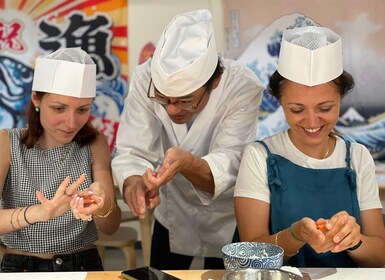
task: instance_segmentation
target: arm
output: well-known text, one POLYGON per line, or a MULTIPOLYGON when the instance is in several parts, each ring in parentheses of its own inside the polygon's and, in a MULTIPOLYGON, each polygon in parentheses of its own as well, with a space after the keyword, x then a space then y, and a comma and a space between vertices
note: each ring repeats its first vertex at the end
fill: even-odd
POLYGON ((5 182, 8 172, 10 164, 10 144, 8 132, 5 130, 0 130, 0 144, 1 142, 0 149, 0 196, 1 198, 5 182))
POLYGON ((112 162, 112 167, 115 178, 123 196, 124 193, 123 187, 125 181, 128 177, 136 175, 142 176, 147 168, 153 168, 163 155, 163 151, 161 151, 160 135, 162 131, 162 125, 155 114, 153 102, 147 98, 146 94, 150 80, 150 65, 147 63, 137 66, 133 74, 129 92, 125 100, 124 109, 122 113, 116 139, 116 154, 112 162))
MULTIPOLYGON (((352 144, 353 151, 352 154, 353 168, 357 173, 357 189, 360 207, 361 223, 361 235, 362 245, 356 250, 349 252, 349 254, 352 258, 359 266, 368 267, 383 267, 385 264, 385 232, 381 209, 381 204, 379 200, 379 189, 375 174, 375 165, 372 156, 366 148, 359 144, 352 144)), ((350 246, 356 245, 360 237, 357 237, 350 246)))
POLYGON ((106 137, 100 132, 95 141, 91 144, 91 148, 93 160, 92 170, 94 183, 90 187, 94 194, 102 198, 103 203, 99 209, 93 209, 92 214, 98 229, 107 234, 113 234, 119 227, 121 219, 121 211, 116 200, 114 187, 111 168, 110 152, 106 137), (107 213, 111 210, 113 211, 109 214, 107 213), (106 217, 101 217, 107 215, 106 217))
POLYGON ((163 151, 161 150, 160 135, 162 131, 162 125, 155 114, 153 102, 147 98, 146 93, 150 80, 150 67, 148 62, 138 66, 134 71, 129 93, 125 101, 124 109, 122 113, 116 140, 116 155, 112 161, 112 168, 121 193, 125 202, 127 203, 131 211, 140 218, 144 217, 146 205, 146 198, 143 189, 143 180, 142 176, 145 172, 147 168, 153 169, 155 165, 163 155, 163 151))
POLYGON ((64 180, 58 188, 54 196, 51 200, 46 199, 41 192, 37 192, 36 194, 40 204, 26 206, 13 209, 8 209, 0 210, 2 222, 0 225, 0 235, 21 229, 37 222, 44 222, 62 215, 70 209, 70 202, 72 198, 67 193, 75 193, 80 185, 84 182, 85 176, 83 175, 78 178, 71 186, 67 187, 70 181, 69 176, 64 180))
MULTIPOLYGON (((362 245, 357 249, 353 251, 347 251, 352 258, 359 266, 364 267, 384 267, 385 263, 385 231, 383 222, 381 209, 371 209, 373 210, 362 211, 361 214, 362 233, 360 238, 362 241, 362 245)), ((355 239, 355 244, 350 244, 349 248, 357 243, 355 239)))
MULTIPOLYGON (((70 180, 66 178, 59 187, 54 196, 51 200, 47 200, 42 193, 37 192, 37 197, 41 204, 32 205, 24 207, 20 207, 15 209, 0 209, 0 235, 21 229, 28 226, 33 223, 40 221, 45 221, 60 216, 69 210, 71 206, 69 206, 71 198, 64 194, 70 180)), ((2 196, 5 182, 11 162, 11 149, 9 135, 6 130, 0 130, 0 137, 0 195, 2 196)), ((76 191, 80 184, 84 181, 84 177, 81 177, 66 190, 71 191, 76 191)))
POLYGON ((213 199, 222 193, 234 187, 238 172, 241 159, 245 146, 251 142, 255 141, 258 116, 261 99, 263 90, 262 86, 252 79, 240 78, 233 80, 230 84, 225 86, 224 92, 238 93, 236 95, 230 94, 225 101, 229 109, 223 117, 221 118, 214 134, 214 138, 210 144, 210 149, 207 155, 200 158, 206 162, 211 172, 214 183, 213 199))
POLYGON ((290 233, 290 229, 285 229, 277 233, 270 235, 269 231, 270 209, 270 204, 260 200, 242 197, 235 197, 234 201, 237 225, 240 238, 241 241, 270 243, 278 245, 284 249, 285 255, 285 259, 288 259, 296 254, 296 253, 305 243, 294 239, 290 233))
MULTIPOLYGON (((179 172, 188 180, 196 190, 212 194, 214 197, 227 190, 233 187, 238 170, 239 164, 244 146, 254 140, 256 136, 256 124, 262 93, 262 87, 253 79, 248 79, 246 76, 242 78, 237 77, 234 81, 228 82, 229 78, 224 75, 222 84, 219 85, 217 90, 211 93, 213 100, 200 114, 201 119, 212 119, 204 125, 214 131, 211 139, 207 139, 198 150, 194 154, 176 147, 170 148, 166 153, 161 170, 153 176, 151 170, 147 170, 146 175, 146 183, 149 189, 154 189, 160 187, 169 181, 179 172), (203 153, 204 156, 196 156, 203 153), (221 99, 217 97, 221 95, 221 99)), ((202 120, 196 120, 200 122, 196 125, 202 125, 202 120)), ((207 137, 204 133, 202 137, 207 137)))
POLYGON ((157 189, 164 185, 169 181, 173 179, 175 175, 179 172, 196 188, 209 193, 214 193, 215 186, 214 185, 214 179, 210 167, 206 161, 196 156, 177 147, 171 147, 166 153, 163 164, 158 172, 154 172, 150 169, 147 169, 143 177, 146 188, 152 190, 157 189))

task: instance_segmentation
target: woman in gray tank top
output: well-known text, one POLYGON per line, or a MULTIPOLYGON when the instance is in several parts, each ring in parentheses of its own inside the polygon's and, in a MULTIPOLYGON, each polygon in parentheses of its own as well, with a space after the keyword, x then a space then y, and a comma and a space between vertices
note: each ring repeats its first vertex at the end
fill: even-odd
POLYGON ((0 191, 3 209, 0 210, 0 230, 6 250, 1 266, 1 272, 103 270, 101 259, 94 244, 98 237, 98 229, 107 234, 112 234, 119 228, 121 212, 116 202, 110 165, 110 153, 108 144, 103 134, 99 132, 90 124, 89 120, 92 104, 96 91, 96 66, 88 54, 79 48, 65 48, 36 60, 30 107, 28 113, 28 127, 0 130, 0 191))

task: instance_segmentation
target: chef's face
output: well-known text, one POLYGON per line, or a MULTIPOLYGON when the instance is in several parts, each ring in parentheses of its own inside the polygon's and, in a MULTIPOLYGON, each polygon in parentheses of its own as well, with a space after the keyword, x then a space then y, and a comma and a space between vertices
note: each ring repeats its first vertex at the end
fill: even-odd
MULTIPOLYGON (((177 124, 181 124, 186 123, 191 120, 194 115, 202 111, 206 105, 208 101, 209 97, 209 93, 206 86, 203 86, 192 93, 188 95, 180 97, 168 97, 159 92, 154 86, 152 94, 149 89, 147 96, 164 107, 168 115, 173 122, 177 124)), ((151 80, 150 82, 150 86, 151 88, 151 80)))
POLYGON ((304 145, 308 147, 314 146, 321 143, 327 139, 329 134, 335 126, 338 120, 340 110, 341 96, 336 86, 331 82, 310 87, 290 81, 286 81, 281 90, 281 96, 280 101, 287 121, 290 127, 290 134, 293 142, 300 146, 304 145))
POLYGON ((47 148, 62 145, 71 142, 81 128, 85 125, 89 118, 92 106, 93 98, 80 98, 72 97, 56 94, 45 94, 40 100, 36 97, 36 93, 32 92, 32 101, 35 107, 39 107, 40 121, 44 131, 39 142, 40 145, 44 145, 44 148, 47 148))

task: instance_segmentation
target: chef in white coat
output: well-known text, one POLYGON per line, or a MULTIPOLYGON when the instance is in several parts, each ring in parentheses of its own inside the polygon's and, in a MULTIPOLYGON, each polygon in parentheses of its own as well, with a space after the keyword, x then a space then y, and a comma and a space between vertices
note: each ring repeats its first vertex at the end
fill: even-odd
POLYGON ((176 16, 163 32, 152 59, 136 67, 130 84, 130 88, 122 115, 116 141, 116 155, 112 163, 113 171, 125 201, 133 213, 141 218, 145 216, 146 207, 155 209, 155 222, 152 241, 150 266, 160 269, 188 269, 194 256, 205 257, 205 269, 223 268, 220 248, 231 241, 235 226, 233 203, 234 186, 244 146, 255 140, 258 113, 263 91, 263 87, 257 78, 247 67, 232 60, 221 58, 217 53, 210 12, 206 10, 197 10, 176 16))

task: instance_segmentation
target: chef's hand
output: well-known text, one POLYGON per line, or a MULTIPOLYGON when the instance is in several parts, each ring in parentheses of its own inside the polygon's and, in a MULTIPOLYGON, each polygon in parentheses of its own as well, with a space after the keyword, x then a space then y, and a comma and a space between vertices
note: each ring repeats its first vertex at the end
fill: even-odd
MULTIPOLYGON (((101 210, 105 204, 106 196, 105 192, 102 186, 99 182, 95 182, 90 185, 90 187, 82 191, 77 192, 73 197, 70 204, 73 214, 76 219, 81 219, 86 221, 91 221, 93 215, 98 215, 103 214, 101 210)), ((106 213, 106 211, 103 212, 106 213)))
POLYGON ((70 201, 72 200, 72 196, 76 193, 79 186, 83 183, 85 179, 85 175, 81 175, 72 185, 68 186, 70 182, 71 178, 69 177, 65 178, 58 188, 53 198, 50 200, 45 197, 42 192, 36 191, 37 198, 41 204, 37 207, 39 211, 37 211, 39 218, 36 219, 39 221, 47 221, 51 219, 62 215, 67 212, 70 208, 70 201))
POLYGON ((159 170, 155 171, 150 169, 147 169, 143 177, 145 185, 146 185, 147 189, 152 190, 158 189, 174 178, 174 176, 184 168, 187 163, 189 158, 191 154, 177 147, 172 147, 167 150, 163 162, 159 170))
POLYGON ((127 178, 124 183, 124 194, 123 194, 125 201, 134 215, 139 217, 141 219, 145 218, 146 211, 146 207, 153 208, 157 206, 160 201, 158 193, 158 189, 152 190, 148 190, 144 182, 144 176, 134 175, 127 178))
POLYGON ((326 239, 331 239, 330 244, 332 244, 330 250, 331 252, 336 253, 343 251, 352 247, 359 243, 361 239, 361 230, 360 225, 357 224, 355 217, 351 216, 345 211, 341 211, 331 217, 328 221, 330 225, 330 229, 325 233, 326 239))

